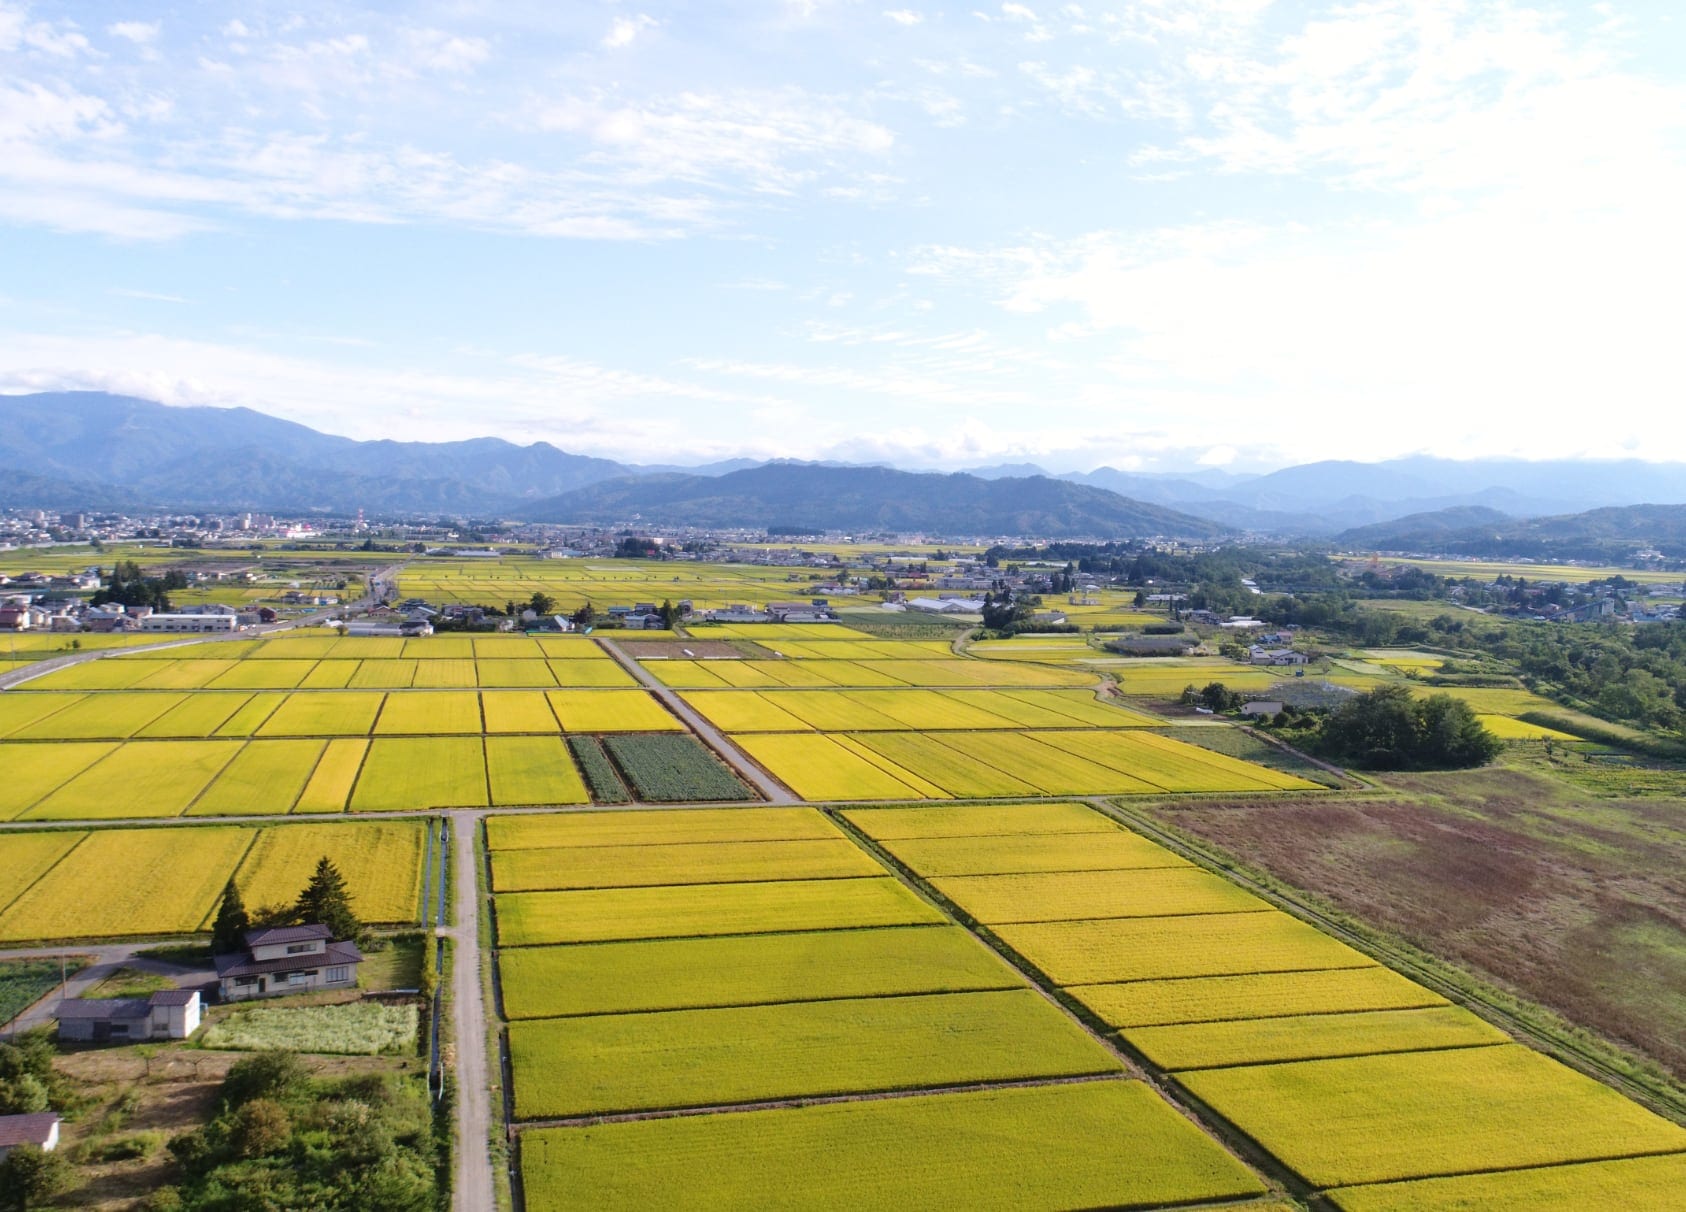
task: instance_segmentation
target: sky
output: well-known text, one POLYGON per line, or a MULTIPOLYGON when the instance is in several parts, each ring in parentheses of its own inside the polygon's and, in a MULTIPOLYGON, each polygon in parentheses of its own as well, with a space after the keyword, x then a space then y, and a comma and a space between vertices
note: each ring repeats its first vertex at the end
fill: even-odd
POLYGON ((177 404, 244 405, 348 437, 447 440, 490 435, 634 462, 696 463, 735 456, 821 458, 939 469, 1032 461, 1050 470, 1254 471, 1327 458, 1375 460, 1401 455, 1686 459, 1686 234, 1686 12, 1673 0, 1561 5, 1502 0, 1161 0, 933 5, 913 0, 462 0, 382 6, 189 1, 134 4, 0 2, 0 392, 99 388, 177 404))

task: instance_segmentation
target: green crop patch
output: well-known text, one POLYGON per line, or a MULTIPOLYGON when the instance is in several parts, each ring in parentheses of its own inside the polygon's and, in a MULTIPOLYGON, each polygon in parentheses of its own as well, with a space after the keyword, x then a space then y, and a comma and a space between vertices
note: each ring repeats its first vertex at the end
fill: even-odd
POLYGON ((908 838, 1070 833, 1099 833, 1118 832, 1118 825, 1086 805, 1071 803, 1029 803, 1025 804, 857 809, 846 810, 843 815, 868 835, 881 841, 908 838))
POLYGON ((714 753, 691 735, 611 735, 602 741, 639 800, 654 802, 729 800, 749 800, 757 797, 714 753))
POLYGON ((978 1212, 1017 1212, 1029 1208, 1146 1208, 1248 1197, 1265 1190, 1255 1176, 1139 1082, 1097 1081, 1075 1084, 930 1095, 529 1131, 521 1135, 523 1185, 529 1212, 558 1212, 576 1208, 623 1212, 673 1205, 679 1191, 687 1208, 717 1212, 749 1208, 788 1212, 812 1208, 963 1208, 978 1212), (732 1164, 699 1164, 698 1159, 728 1159, 732 1164))
POLYGON ((933 926, 609 943, 511 949, 500 954, 500 975, 506 1018, 520 1019, 1013 988, 1023 986, 1023 979, 972 936, 957 927, 933 926))
POLYGON ((598 738, 590 736, 569 736, 565 740, 589 790, 591 801, 602 804, 619 804, 629 802, 632 798, 614 765, 604 750, 598 738))
POLYGON ((977 921, 988 923, 1026 922, 1247 912, 1268 908, 1267 904, 1218 876, 1195 868, 1151 868, 1125 871, 1050 872, 941 878, 932 880, 937 889, 977 921))
POLYGON ((1252 913, 1001 925, 993 928, 999 937, 1058 984, 1064 985, 1370 966, 1374 961, 1285 913, 1268 911, 1252 913))
POLYGON ((1349 1013, 1332 1013, 1211 1023, 1138 1028, 1124 1031, 1124 1037, 1159 1067, 1172 1071, 1447 1048, 1483 1046, 1508 1042, 1508 1036, 1464 1009, 1448 1006, 1435 1008, 1349 1013))
POLYGON ((621 811, 490 817, 486 822, 488 845, 493 850, 543 849, 565 846, 651 845, 673 843, 834 839, 842 835, 819 811, 806 808, 713 808, 654 811, 621 811))
POLYGON ((1492 1047, 1406 1053, 1191 1072, 1179 1081, 1316 1187, 1332 1187, 1686 1150, 1686 1130, 1640 1107, 1615 1091, 1517 1044, 1492 1047))
POLYGON ((496 901, 499 942, 505 946, 678 937, 716 936, 944 922, 943 916, 892 877, 707 885, 679 887, 518 893, 501 896, 496 901))
POLYGON ((794 1097, 909 1089, 1021 1078, 1120 1072, 1121 1062, 1033 990, 1008 990, 521 1021, 509 1026, 516 1117, 524 1119, 741 1103, 794 1097))
POLYGON ((1414 1009, 1447 1005, 1446 999, 1382 966, 1355 968, 1253 974, 1071 986, 1066 990, 1108 1024, 1123 1028, 1332 1013, 1414 1009))
POLYGON ((604 846, 494 852, 492 863, 492 884, 498 892, 837 878, 881 875, 883 869, 850 841, 840 838, 831 840, 794 840, 679 843, 657 846, 604 846))
POLYGON ((1677 1210, 1686 1206, 1686 1152, 1669 1155, 1593 1162, 1338 1189, 1327 1196, 1342 1212, 1503 1212, 1508 1209, 1526 1209, 1530 1212, 1586 1212, 1591 1209, 1677 1210))
POLYGON ((1121 829, 1102 833, 888 839, 881 842, 887 850, 919 874, 931 877, 1055 871, 1082 871, 1145 868, 1192 867, 1190 863, 1151 841, 1121 829))

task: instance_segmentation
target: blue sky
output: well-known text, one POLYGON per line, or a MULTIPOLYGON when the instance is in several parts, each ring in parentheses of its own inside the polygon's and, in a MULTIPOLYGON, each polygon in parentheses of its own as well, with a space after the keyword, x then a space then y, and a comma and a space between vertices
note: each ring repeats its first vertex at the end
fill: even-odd
POLYGON ((1679 350, 1686 316, 1686 19, 1668 3, 1546 5, 1478 0, 1358 0, 1340 5, 1231 0, 956 6, 828 0, 419 3, 390 5, 0 3, 0 391, 103 387, 179 404, 244 404, 351 437, 458 438, 490 434, 633 461, 693 462, 742 454, 956 467, 1029 459, 1054 469, 1259 469, 1322 458, 1378 459, 1400 454, 1686 458, 1679 350))

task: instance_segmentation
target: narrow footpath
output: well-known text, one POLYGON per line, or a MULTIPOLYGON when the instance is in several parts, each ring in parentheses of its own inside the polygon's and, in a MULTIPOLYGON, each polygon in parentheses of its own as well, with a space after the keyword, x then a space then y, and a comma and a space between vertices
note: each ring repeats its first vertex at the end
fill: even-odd
POLYGON ((452 1205, 456 1212, 488 1212, 496 1206, 489 1149, 491 1115, 487 1052, 487 1023, 481 981, 483 963, 478 933, 480 898, 476 837, 483 812, 452 812, 454 862, 451 870, 455 902, 454 924, 440 931, 453 943, 451 986, 455 1060, 456 1102, 455 1172, 452 1205))

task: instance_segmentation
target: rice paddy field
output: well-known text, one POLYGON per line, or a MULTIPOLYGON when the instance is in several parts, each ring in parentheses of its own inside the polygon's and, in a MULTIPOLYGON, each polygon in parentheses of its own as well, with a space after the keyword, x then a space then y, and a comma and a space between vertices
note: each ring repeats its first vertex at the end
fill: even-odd
POLYGON ((0 868, 0 942, 16 945, 24 942, 192 934, 207 929, 226 882, 236 879, 250 908, 290 903, 302 889, 318 859, 327 854, 341 867, 357 909, 371 923, 406 923, 417 919, 426 829, 422 822, 389 821, 320 824, 109 829, 0 834, 0 850, 8 859, 0 868))

